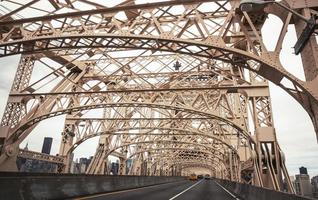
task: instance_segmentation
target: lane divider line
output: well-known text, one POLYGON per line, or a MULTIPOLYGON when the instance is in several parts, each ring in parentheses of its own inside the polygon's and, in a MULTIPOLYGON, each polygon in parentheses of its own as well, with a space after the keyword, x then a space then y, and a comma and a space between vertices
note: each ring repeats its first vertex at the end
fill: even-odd
POLYGON ((200 183, 205 179, 203 179, 201 180, 187 188, 181 192, 169 199, 170 200, 176 199, 176 198, 186 192, 200 183))
POLYGON ((221 185, 216 181, 213 181, 226 192, 231 195, 234 199, 239 200, 241 199, 238 198, 232 193, 221 185))

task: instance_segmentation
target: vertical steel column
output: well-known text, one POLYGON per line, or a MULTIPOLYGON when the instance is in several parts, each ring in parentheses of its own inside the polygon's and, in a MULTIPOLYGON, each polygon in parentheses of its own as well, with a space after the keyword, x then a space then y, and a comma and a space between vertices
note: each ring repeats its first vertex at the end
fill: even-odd
MULTIPOLYGON (((8 131, 18 125, 22 117, 26 116, 26 106, 27 100, 23 98, 15 98, 9 97, 2 119, 0 129, 0 154, 7 154, 8 157, 4 157, 6 158, 0 162, 0 171, 17 171, 16 160, 16 156, 18 152, 18 146, 7 147, 11 149, 4 149, 4 145, 6 141, 6 139, 10 136, 8 131)), ((22 55, 21 57, 10 93, 22 93, 29 85, 35 61, 34 56, 22 55)))

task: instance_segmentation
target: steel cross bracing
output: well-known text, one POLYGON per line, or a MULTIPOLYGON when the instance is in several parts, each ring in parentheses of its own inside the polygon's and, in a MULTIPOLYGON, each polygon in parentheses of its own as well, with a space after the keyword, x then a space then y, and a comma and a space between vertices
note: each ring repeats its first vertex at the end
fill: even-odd
MULTIPOLYGON (((134 5, 134 2, 130 1, 114 8, 108 8, 88 2, 91 6, 95 6, 98 10, 79 11, 86 1, 71 1, 64 3, 52 1, 53 8, 49 10, 34 9, 42 13, 27 19, 10 21, 10 17, 19 17, 17 9, 12 12, 12 16, 7 13, 0 24, 3 28, 3 44, 2 55, 8 55, 23 52, 31 52, 63 48, 72 49, 67 52, 73 55, 76 47, 96 47, 123 48, 127 47, 132 48, 169 51, 215 58, 230 62, 234 62, 257 72, 282 87, 304 106, 312 118, 316 128, 316 118, 315 110, 317 95, 314 89, 316 72, 305 66, 308 82, 304 83, 289 73, 281 66, 278 57, 287 28, 288 24, 294 22, 291 16, 274 5, 261 15, 250 15, 236 12, 238 1, 213 1, 211 7, 215 8, 211 11, 205 11, 203 6, 195 1, 190 0, 181 2, 187 6, 171 14, 171 10, 179 6, 180 2, 165 2, 142 5, 134 5), (266 12, 276 14, 285 22, 274 52, 267 51, 258 32, 263 23, 266 12), (63 13, 47 16, 43 13, 54 13, 65 8, 75 11, 67 14, 63 13), (249 49, 243 42, 248 43, 257 41, 258 47, 252 45, 249 49), (124 12, 126 17, 116 16, 124 12), (241 55, 238 61, 235 55, 241 55), (255 64, 253 61, 261 64, 255 64)), ((314 1, 306 2, 306 15, 317 12, 312 7, 317 6, 314 1)), ((308 56, 304 53, 304 63, 316 63, 315 56, 308 56)), ((307 48, 314 53, 315 38, 312 38, 307 48)), ((298 9, 305 5, 287 1, 289 5, 298 9)), ((33 1, 29 4, 41 4, 37 1, 33 1)), ((301 25, 295 24, 301 29, 301 25)), ((28 7, 35 7, 28 4, 28 7)))
MULTIPOLYGON (((318 95, 316 85, 317 57, 316 39, 312 37, 304 50, 303 57, 306 82, 297 78, 281 65, 279 57, 288 24, 295 24, 298 34, 304 25, 289 13, 274 4, 253 13, 243 13, 238 9, 239 1, 195 0, 169 1, 136 5, 134 1, 125 1, 117 5, 108 5, 104 1, 74 0, 56 1, 32 0, 23 2, 11 0, 0 2, 0 56, 22 54, 3 118, 1 122, 0 142, 1 146, 0 170, 13 170, 20 144, 40 121, 60 115, 66 115, 59 156, 64 158, 64 164, 58 171, 68 172, 70 168, 70 157, 75 148, 89 138, 100 136, 100 140, 94 157, 86 173, 107 173, 107 156, 114 155, 120 159, 120 174, 153 175, 179 175, 187 169, 197 167, 205 168, 213 171, 214 176, 245 182, 282 191, 282 178, 289 178, 284 162, 284 157, 277 143, 273 121, 267 79, 280 86, 300 103, 310 115, 317 131, 318 95), (274 51, 266 50, 260 31, 269 12, 279 16, 284 23, 274 51), (134 161, 127 171, 129 158, 134 161), (35 75, 37 71, 42 75, 35 75)), ((282 2, 290 7, 303 10, 302 14, 307 17, 312 13, 317 14, 315 1, 287 1, 282 2)), ((289 191, 293 192, 292 185, 288 181, 289 191)))
POLYGON ((21 149, 20 150, 18 156, 19 157, 28 159, 39 160, 54 163, 59 165, 63 165, 64 163, 64 158, 62 157, 49 155, 47 154, 37 152, 21 149))

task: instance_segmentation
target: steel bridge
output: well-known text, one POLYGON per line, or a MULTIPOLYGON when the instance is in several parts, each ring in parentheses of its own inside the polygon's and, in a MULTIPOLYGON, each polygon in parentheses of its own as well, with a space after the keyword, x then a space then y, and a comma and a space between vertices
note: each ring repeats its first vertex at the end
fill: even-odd
POLYGON ((2 0, 0 4, 0 57, 18 54, 21 56, 0 126, 0 171, 17 171, 16 162, 17 157, 42 160, 59 164, 58 173, 70 173, 71 153, 89 138, 100 137, 95 155, 87 170, 87 174, 107 174, 105 167, 110 154, 119 158, 119 175, 160 176, 176 176, 187 175, 197 168, 208 170, 213 177, 267 188, 283 192, 283 179, 287 180, 288 193, 294 193, 285 164, 285 159, 276 138, 268 82, 273 82, 294 98, 309 114, 317 135, 318 131, 318 48, 315 34, 318 0, 284 0, 279 2, 267 1, 254 5, 238 0, 214 0, 124 1, 72 0, 2 0), (40 122, 61 115, 66 115, 58 157, 19 149, 21 143, 40 122), (290 73, 287 66, 282 65, 279 58, 288 25, 294 26, 298 35, 297 50, 301 55, 306 80, 301 80, 290 73), (277 16, 283 23, 274 50, 268 50, 264 44, 261 30, 269 14, 277 16), (127 159, 133 159, 132 165, 127 173, 126 169, 127 159))

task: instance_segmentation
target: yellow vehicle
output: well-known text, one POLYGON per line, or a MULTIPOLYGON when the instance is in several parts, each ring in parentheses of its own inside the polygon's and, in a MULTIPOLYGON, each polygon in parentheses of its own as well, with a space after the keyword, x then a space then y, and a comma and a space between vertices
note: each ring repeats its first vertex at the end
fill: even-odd
POLYGON ((196 174, 190 174, 189 178, 188 176, 189 180, 193 181, 196 181, 198 179, 196 174))

